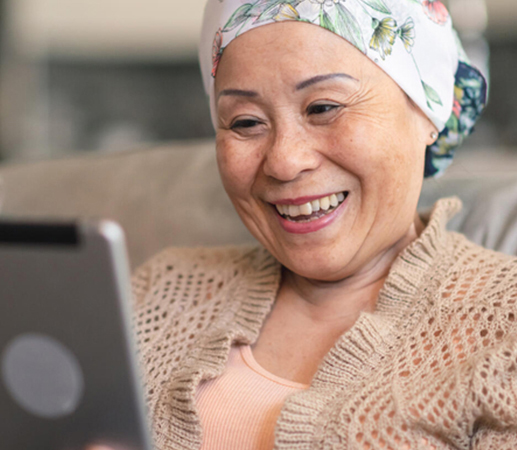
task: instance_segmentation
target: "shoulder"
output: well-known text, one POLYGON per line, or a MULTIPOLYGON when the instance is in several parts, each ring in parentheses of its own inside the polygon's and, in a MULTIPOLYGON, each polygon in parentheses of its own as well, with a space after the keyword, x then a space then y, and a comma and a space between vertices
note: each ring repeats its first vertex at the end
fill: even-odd
POLYGON ((472 304, 496 307, 503 306, 498 300, 504 300, 504 304, 509 307, 515 307, 517 292, 517 257, 486 249, 470 241, 462 235, 455 233, 449 233, 449 244, 441 258, 450 260, 448 266, 444 280, 440 287, 441 296, 444 300, 449 298, 456 303, 472 304))
POLYGON ((219 267, 235 263, 249 255, 253 259, 262 249, 258 246, 226 246, 224 247, 201 247, 193 248, 171 247, 163 250, 154 256, 135 271, 135 275, 143 270, 168 271, 174 269, 174 264, 179 268, 190 270, 201 266, 208 268, 215 266, 219 267))
POLYGON ((253 271, 261 271, 266 264, 274 264, 274 259, 266 250, 259 246, 229 246, 225 247, 185 248, 167 248, 153 257, 134 272, 132 278, 132 287, 134 299, 137 307, 144 301, 145 297, 162 285, 174 286, 175 289, 185 284, 185 289, 195 282, 197 286, 215 283, 215 277, 220 281, 229 277, 235 277, 253 271))
POLYGON ((471 242, 463 236, 455 233, 449 233, 449 243, 441 258, 447 261, 442 272, 437 271, 436 280, 431 280, 429 288, 433 292, 432 301, 437 308, 435 312, 437 321, 443 322, 443 328, 456 321, 461 330, 471 334, 469 341, 476 341, 474 347, 485 348, 497 343, 516 332, 515 328, 517 313, 517 258, 484 248, 471 242))
MULTIPOLYGON (((133 306, 133 316, 139 341, 143 338, 144 343, 159 339, 164 330, 173 328, 181 330, 186 327, 218 322, 226 311, 238 309, 240 304, 246 300, 247 290, 256 285, 261 276, 267 277, 279 273, 278 263, 266 250, 258 246, 199 248, 170 248, 163 251, 136 270, 132 278, 133 306)), ((196 335, 200 329, 191 334, 196 335)))

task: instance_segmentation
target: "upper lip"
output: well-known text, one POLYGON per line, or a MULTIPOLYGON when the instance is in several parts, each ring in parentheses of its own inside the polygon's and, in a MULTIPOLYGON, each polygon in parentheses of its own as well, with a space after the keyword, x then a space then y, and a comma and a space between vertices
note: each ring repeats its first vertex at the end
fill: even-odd
POLYGON ((340 191, 335 191, 325 194, 310 196, 306 196, 294 198, 290 198, 282 199, 270 202, 271 204, 276 205, 292 205, 299 206, 309 202, 329 196, 333 194, 337 194, 343 192, 347 192, 345 189, 340 191))

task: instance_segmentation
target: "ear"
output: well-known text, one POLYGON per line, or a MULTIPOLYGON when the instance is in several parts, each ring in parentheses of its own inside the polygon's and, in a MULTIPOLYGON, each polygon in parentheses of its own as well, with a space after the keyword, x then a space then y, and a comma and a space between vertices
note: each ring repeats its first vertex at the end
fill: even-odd
POLYGON ((417 129, 421 140, 425 145, 427 147, 433 144, 437 139, 439 134, 439 130, 437 128, 430 120, 420 108, 413 103, 416 115, 417 125, 417 129))
POLYGON ((439 135, 439 131, 436 127, 432 122, 428 120, 430 126, 430 130, 428 133, 428 140, 426 144, 428 146, 433 144, 437 140, 439 135))
POLYGON ((414 117, 416 122, 416 129, 421 142, 426 149, 430 144, 431 145, 437 140, 439 133, 438 129, 436 127, 430 120, 426 115, 406 93, 407 98, 412 109, 414 113, 414 117))

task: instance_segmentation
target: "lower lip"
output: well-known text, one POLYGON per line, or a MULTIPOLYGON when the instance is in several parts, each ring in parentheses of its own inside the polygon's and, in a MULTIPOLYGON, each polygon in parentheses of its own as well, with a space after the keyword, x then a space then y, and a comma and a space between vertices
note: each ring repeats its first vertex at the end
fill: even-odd
POLYGON ((328 226, 334 222, 344 209, 344 207, 347 203, 349 196, 335 209, 330 213, 318 219, 308 222, 296 222, 290 221, 281 216, 275 209, 276 214, 283 229, 288 232, 294 234, 305 234, 318 231, 328 226))

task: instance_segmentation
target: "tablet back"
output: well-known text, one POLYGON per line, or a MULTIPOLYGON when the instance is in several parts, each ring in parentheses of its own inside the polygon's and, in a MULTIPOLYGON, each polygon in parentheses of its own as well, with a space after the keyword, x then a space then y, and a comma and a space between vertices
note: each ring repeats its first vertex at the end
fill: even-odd
POLYGON ((150 450, 150 446, 136 366, 136 357, 131 341, 129 273, 122 230, 114 222, 103 221, 65 224, 45 224, 0 222, 0 445, 3 450, 61 450, 78 449, 87 444, 95 443, 121 446, 130 450, 150 450))

